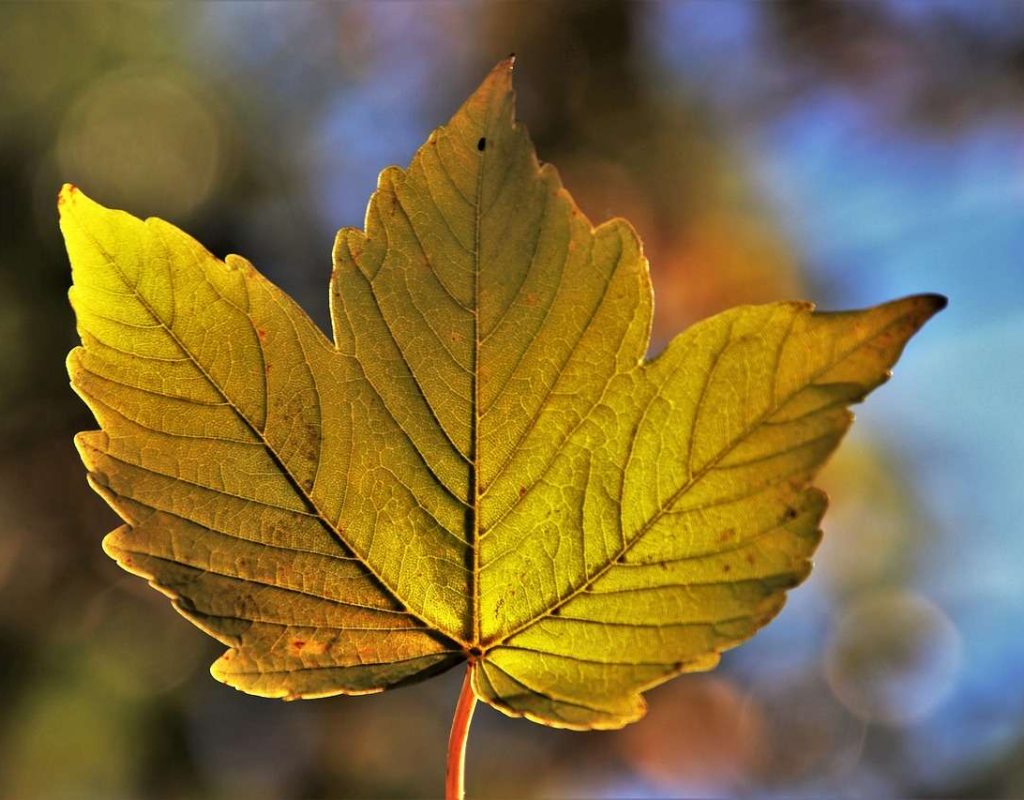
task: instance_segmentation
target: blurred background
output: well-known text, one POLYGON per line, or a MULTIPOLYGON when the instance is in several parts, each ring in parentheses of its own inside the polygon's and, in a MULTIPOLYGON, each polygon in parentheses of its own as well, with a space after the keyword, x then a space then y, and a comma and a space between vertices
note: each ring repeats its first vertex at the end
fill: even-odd
POLYGON ((69 180, 105 204, 174 221, 221 255, 242 252, 325 324, 331 243, 338 226, 359 224, 380 168, 403 163, 505 53, 516 51, 520 116, 592 220, 627 216, 645 240, 656 291, 655 349, 690 322, 738 303, 807 297, 824 308, 857 307, 920 291, 944 292, 951 305, 911 343, 892 383, 873 396, 821 481, 833 497, 815 572, 772 625, 707 675, 680 678, 650 693, 647 718, 617 733, 562 733, 480 708, 470 742, 468 780, 472 797, 1010 798, 1024 796, 1024 427, 1018 422, 1024 379, 1024 3, 989 0, 594 2, 575 3, 217 3, 208 5, 13 3, 0 4, 0 686, 0 796, 7 798, 263 798, 423 797, 440 790, 448 728, 461 673, 376 696, 286 704, 244 696, 214 682, 206 670, 222 648, 176 615, 165 600, 103 556, 98 542, 117 519, 87 488, 71 435, 95 424, 68 387, 62 360, 76 338, 66 294, 70 274, 56 224, 55 192, 69 180))

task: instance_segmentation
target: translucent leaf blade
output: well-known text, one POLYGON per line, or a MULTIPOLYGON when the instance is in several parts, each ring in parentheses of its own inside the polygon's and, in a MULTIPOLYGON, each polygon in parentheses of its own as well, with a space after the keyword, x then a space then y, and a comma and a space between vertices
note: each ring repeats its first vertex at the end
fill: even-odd
POLYGON ((447 124, 433 132, 406 169, 386 168, 368 205, 365 230, 343 229, 336 239, 331 287, 334 342, 328 342, 294 303, 238 256, 221 263, 176 227, 104 209, 70 188, 61 195, 62 223, 75 274, 72 296, 83 344, 68 359, 72 382, 94 412, 102 430, 80 435, 78 444, 94 486, 127 522, 104 541, 111 556, 167 593, 185 616, 232 648, 213 667, 217 677, 254 694, 290 697, 373 691, 428 676, 468 657, 476 695, 506 713, 568 728, 617 728, 644 713, 643 691, 682 672, 707 669, 781 610, 786 592, 807 576, 827 501, 811 482, 853 421, 848 408, 883 382, 908 340, 945 301, 926 294, 855 312, 819 313, 799 301, 733 309, 682 332, 657 359, 646 361, 653 302, 648 270, 638 236, 623 219, 591 226, 549 165, 539 164, 524 127, 515 120, 510 60, 499 64, 447 124))

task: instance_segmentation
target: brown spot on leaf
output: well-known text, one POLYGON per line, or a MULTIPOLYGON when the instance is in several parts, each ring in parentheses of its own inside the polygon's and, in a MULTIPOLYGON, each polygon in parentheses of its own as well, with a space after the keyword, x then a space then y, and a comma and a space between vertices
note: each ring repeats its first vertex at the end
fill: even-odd
POLYGON ((788 521, 792 520, 796 518, 798 514, 797 510, 791 506, 787 506, 783 516, 784 520, 788 521))
POLYGON ((722 572, 727 573, 731 571, 731 565, 729 564, 723 564, 722 567, 722 572))
POLYGON ((518 494, 520 499, 524 498, 527 492, 525 486, 520 486, 518 490, 518 494))
POLYGON ((734 529, 726 529, 719 534, 718 539, 719 542, 725 542, 735 537, 736 533, 734 529))
POLYGON ((313 655, 321 655, 327 650, 328 644, 322 641, 318 641, 314 640, 310 641, 301 639, 294 639, 289 643, 289 647, 293 655, 298 655, 301 653, 305 653, 313 655))

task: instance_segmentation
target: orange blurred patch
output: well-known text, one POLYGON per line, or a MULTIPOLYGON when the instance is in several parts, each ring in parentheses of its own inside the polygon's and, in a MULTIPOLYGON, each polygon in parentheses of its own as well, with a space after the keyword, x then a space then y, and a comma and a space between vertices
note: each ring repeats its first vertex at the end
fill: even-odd
POLYGON ((761 759, 764 748, 764 725, 757 709, 752 709, 734 683, 724 678, 709 676, 687 676, 668 684, 652 693, 647 717, 639 723, 624 729, 621 735, 621 747, 634 769, 646 778, 671 791, 687 790, 707 794, 736 788, 746 783, 761 759))

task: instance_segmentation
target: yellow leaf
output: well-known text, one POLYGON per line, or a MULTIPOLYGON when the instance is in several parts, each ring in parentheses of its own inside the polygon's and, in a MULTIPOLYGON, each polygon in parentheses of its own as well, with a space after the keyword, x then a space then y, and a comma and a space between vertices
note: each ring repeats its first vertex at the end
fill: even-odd
POLYGON ((809 482, 850 425, 849 406, 884 381, 907 340, 946 301, 934 295, 911 297, 862 311, 823 314, 800 302, 736 308, 689 328, 653 361, 646 361, 652 302, 647 266, 634 230, 618 218, 594 228, 575 206, 551 165, 539 166, 525 130, 514 122, 510 61, 499 65, 447 125, 433 132, 407 169, 387 168, 370 202, 365 229, 339 232, 331 288, 334 342, 329 342, 295 303, 239 256, 220 261, 175 226, 105 209, 68 185, 60 196, 61 223, 73 268, 72 300, 83 344, 69 356, 70 378, 102 427, 76 439, 93 485, 126 521, 103 542, 108 554, 167 594, 181 613, 230 648, 212 667, 216 678, 252 694, 289 698, 372 692, 428 676, 469 658, 475 695, 509 714, 569 728, 617 728, 643 714, 642 691, 681 672, 712 668, 722 651, 746 639, 781 609, 785 591, 806 577, 826 499, 809 482))

